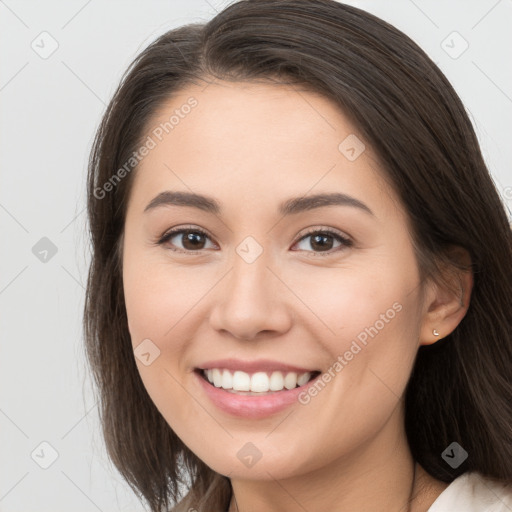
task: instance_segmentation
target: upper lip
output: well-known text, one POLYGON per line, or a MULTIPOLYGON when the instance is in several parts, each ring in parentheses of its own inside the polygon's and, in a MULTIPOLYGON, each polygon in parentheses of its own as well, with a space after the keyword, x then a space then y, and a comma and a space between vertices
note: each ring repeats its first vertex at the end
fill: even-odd
POLYGON ((204 362, 197 367, 204 370, 216 368, 223 369, 227 369, 233 371, 240 370, 249 373, 275 371, 303 373, 317 371, 319 370, 310 369, 297 366, 268 359, 261 359, 249 361, 239 360, 241 359, 228 358, 230 359, 221 359, 204 362))

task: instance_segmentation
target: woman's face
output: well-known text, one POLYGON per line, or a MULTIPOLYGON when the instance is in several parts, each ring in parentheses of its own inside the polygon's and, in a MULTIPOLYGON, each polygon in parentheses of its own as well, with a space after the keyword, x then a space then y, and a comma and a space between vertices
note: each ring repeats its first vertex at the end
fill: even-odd
POLYGON ((340 460, 368 463, 390 454, 403 435, 402 397, 424 331, 420 281, 404 210, 380 174, 376 160, 353 126, 328 98, 284 85, 216 82, 204 88, 189 86, 167 102, 154 118, 144 138, 147 148, 137 170, 128 206, 123 245, 123 278, 129 327, 139 373, 152 400, 175 433, 206 464, 221 474, 248 479, 271 479, 301 475, 340 460), (296 389, 249 396, 225 390, 237 369, 249 374, 235 374, 236 386, 296 385, 286 366, 322 372, 315 380, 296 389), (158 204, 147 207, 162 192, 202 195, 217 203, 218 211, 205 201, 199 202, 202 208, 161 196, 158 204), (204 381, 197 368, 220 367, 216 386, 204 381), (173 228, 190 230, 171 236, 161 245, 156 242, 173 228), (337 204, 313 196, 339 194, 337 204), (231 361, 208 364, 223 358, 231 361))

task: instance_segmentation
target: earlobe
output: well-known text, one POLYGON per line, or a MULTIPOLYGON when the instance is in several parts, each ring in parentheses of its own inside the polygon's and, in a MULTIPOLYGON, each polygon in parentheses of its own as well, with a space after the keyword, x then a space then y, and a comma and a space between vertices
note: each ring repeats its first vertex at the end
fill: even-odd
POLYGON ((457 256, 462 256, 460 262, 466 266, 466 271, 455 267, 451 267, 451 279, 443 286, 439 284, 433 284, 429 300, 425 302, 425 306, 426 310, 424 314, 420 336, 420 345, 430 345, 444 338, 453 332, 462 320, 468 311, 473 284, 473 273, 471 269, 471 261, 467 252, 458 248, 457 256), (458 283, 454 286, 449 285, 453 283, 458 283))

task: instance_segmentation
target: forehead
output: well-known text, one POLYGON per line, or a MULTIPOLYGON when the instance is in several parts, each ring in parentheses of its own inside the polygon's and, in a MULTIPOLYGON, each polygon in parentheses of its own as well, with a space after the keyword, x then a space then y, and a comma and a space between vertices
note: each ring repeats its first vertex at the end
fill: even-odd
POLYGON ((217 82, 215 83, 189 86, 179 91, 161 105, 148 124, 142 139, 150 138, 154 146, 138 165, 132 193, 149 201, 157 193, 170 188, 206 193, 230 201, 237 198, 246 206, 257 204, 272 197, 302 196, 310 192, 339 192, 366 198, 369 202, 396 201, 392 191, 382 177, 375 156, 354 127, 333 101, 321 95, 295 86, 244 82, 217 82), (348 159, 346 153, 347 139, 357 152, 365 148, 357 159, 348 159))
POLYGON ((162 104, 153 117, 146 131, 160 126, 165 130, 163 136, 177 144, 185 140, 190 143, 190 136, 197 137, 194 145, 198 149, 208 149, 210 153, 216 149, 220 151, 235 149, 235 142, 246 144, 238 150, 247 151, 272 146, 275 152, 280 147, 280 156, 287 151, 293 150, 292 155, 310 150, 327 149, 328 145, 336 154, 339 136, 355 133, 355 129, 331 100, 317 93, 305 90, 294 85, 220 81, 201 86, 192 85, 175 93, 171 98, 162 104), (187 107, 194 102, 193 108, 187 107))

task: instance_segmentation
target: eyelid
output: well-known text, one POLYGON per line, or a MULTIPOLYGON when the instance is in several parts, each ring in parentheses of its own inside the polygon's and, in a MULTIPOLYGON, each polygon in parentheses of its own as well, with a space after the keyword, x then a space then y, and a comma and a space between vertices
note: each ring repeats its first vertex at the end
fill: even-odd
MULTIPOLYGON (((184 225, 172 228, 164 232, 164 234, 158 237, 155 243, 158 245, 162 245, 166 243, 169 239, 186 231, 198 232, 204 235, 213 241, 213 236, 205 229, 199 227, 195 225, 184 225)), ((177 252, 184 252, 193 254, 197 254, 205 249, 195 250, 197 251, 187 250, 185 251, 181 249, 171 249, 177 252)))
MULTIPOLYGON (((293 242, 292 247, 296 245, 305 238, 317 233, 326 233, 339 239, 343 247, 323 252, 305 251, 316 256, 326 256, 335 254, 354 245, 354 240, 348 235, 334 228, 323 226, 313 226, 301 231, 297 236, 296 240, 293 242)), ((186 231, 198 232, 204 235, 213 242, 214 239, 209 232, 205 229, 195 225, 184 225, 172 228, 168 230, 157 239, 156 244, 161 245, 165 244, 169 239, 186 231)), ((169 249, 174 252, 191 254, 195 255, 201 253, 207 249, 190 250, 176 249, 169 249)))
POLYGON ((349 236, 335 228, 324 226, 314 226, 309 228, 299 234, 296 241, 293 243, 292 247, 298 244, 304 239, 317 233, 323 234, 327 234, 339 240, 341 245, 339 247, 325 251, 299 251, 307 253, 307 257, 313 258, 334 256, 354 246, 354 240, 349 236))
POLYGON ((327 226, 313 226, 305 229, 300 232, 297 236, 297 241, 299 241, 306 236, 316 233, 328 233, 339 237, 347 241, 353 242, 352 238, 348 235, 338 229, 327 226))

